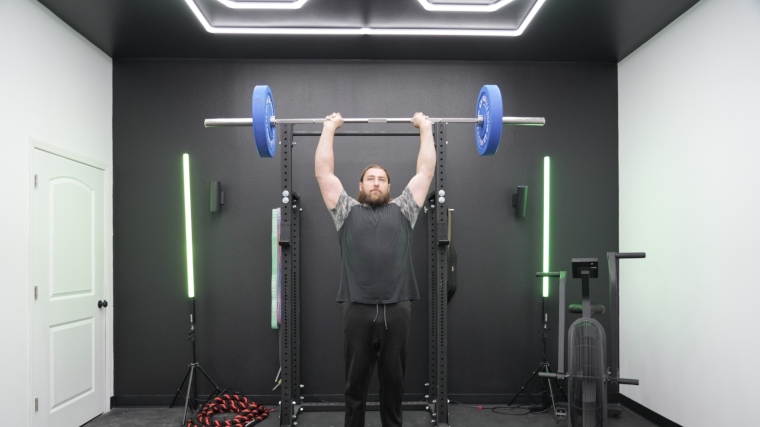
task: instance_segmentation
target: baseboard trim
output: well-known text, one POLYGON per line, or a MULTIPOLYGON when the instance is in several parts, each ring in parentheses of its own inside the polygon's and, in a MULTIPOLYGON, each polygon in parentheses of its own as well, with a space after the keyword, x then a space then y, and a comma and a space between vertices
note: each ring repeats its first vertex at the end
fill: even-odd
POLYGON ((642 417, 660 427, 682 427, 682 426, 666 418, 622 394, 620 394, 620 402, 623 406, 642 417))
MULTIPOLYGON (((141 407, 160 407, 164 406, 168 408, 172 402, 173 395, 118 395, 112 397, 111 402, 112 408, 141 407)), ((272 407, 277 405, 279 400, 279 396, 246 395, 248 398, 263 405, 272 407)), ((183 407, 185 402, 185 396, 178 396, 174 402, 173 407, 183 407)), ((198 395, 199 399, 207 399, 207 395, 202 396, 198 395)))
MULTIPOLYGON (((138 407, 168 407, 172 401, 173 395, 116 395, 111 397, 111 408, 138 407)), ((513 399, 515 394, 449 394, 450 403, 473 404, 494 404, 505 405, 513 399)), ((542 394, 537 394, 524 392, 515 400, 514 405, 541 404, 544 398, 542 394)), ((250 399, 269 407, 277 406, 281 395, 245 395, 250 399)), ((343 395, 318 395, 304 394, 306 402, 323 401, 343 403, 343 395)), ((409 393, 404 395, 404 402, 414 403, 426 400, 422 394, 409 393)), ((184 395, 176 398, 174 406, 184 406, 184 395)), ((376 401, 380 398, 375 394, 370 394, 367 401, 376 401)), ((203 399, 207 397, 199 394, 199 398, 203 399)))

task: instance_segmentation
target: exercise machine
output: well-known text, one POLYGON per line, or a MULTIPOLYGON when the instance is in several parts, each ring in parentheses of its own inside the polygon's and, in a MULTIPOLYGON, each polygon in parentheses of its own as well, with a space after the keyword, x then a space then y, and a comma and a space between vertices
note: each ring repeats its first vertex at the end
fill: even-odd
POLYGON ((620 258, 642 258, 646 255, 642 253, 620 253, 610 252, 607 257, 610 264, 610 274, 611 340, 608 354, 607 335, 603 327, 593 316, 604 314, 606 309, 604 305, 591 303, 590 292, 590 279, 598 277, 598 258, 577 258, 572 260, 572 278, 581 279, 582 287, 582 300, 580 304, 570 304, 567 309, 572 313, 580 313, 581 317, 571 324, 568 330, 568 370, 564 373, 565 311, 566 288, 562 280, 560 284, 558 373, 540 372, 539 376, 547 378, 568 379, 568 391, 567 419, 569 427, 606 427, 608 415, 619 416, 621 411, 619 404, 619 384, 638 385, 638 380, 621 378, 619 372, 619 296, 618 263, 620 258), (610 400, 614 406, 611 414, 608 407, 608 395, 611 391, 613 395, 610 400))

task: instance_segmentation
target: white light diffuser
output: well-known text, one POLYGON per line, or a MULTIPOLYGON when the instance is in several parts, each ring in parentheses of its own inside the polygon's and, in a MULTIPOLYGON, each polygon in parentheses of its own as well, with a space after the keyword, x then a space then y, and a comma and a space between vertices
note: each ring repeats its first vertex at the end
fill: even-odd
MULTIPOLYGON (((537 0, 528 14, 517 29, 508 29, 504 30, 494 29, 478 29, 444 28, 435 29, 421 28, 384 28, 362 27, 347 28, 341 27, 252 27, 232 26, 216 27, 211 25, 194 0, 185 0, 186 3, 207 32, 215 34, 288 35, 362 35, 443 36, 515 37, 523 33, 540 9, 546 0, 537 0)), ((274 5, 280 2, 269 2, 274 5)))
POLYGON ((218 2, 229 8, 238 9, 299 9, 309 0, 281 1, 246 1, 224 0, 215 0, 218 2))
POLYGON ((190 184, 189 161, 189 156, 186 152, 183 156, 184 199, 185 217, 186 245, 187 269, 187 274, 188 298, 194 298, 194 279, 193 256, 192 224, 191 213, 190 184))
POLYGON ((500 9, 515 0, 500 0, 490 4, 456 4, 456 2, 443 4, 439 3, 432 3, 428 0, 417 0, 425 10, 439 12, 492 12, 500 9))
MULTIPOLYGON (((543 259, 542 272, 549 272, 549 255, 550 243, 549 239, 550 225, 550 159, 549 155, 544 157, 543 209, 543 259)), ((548 297, 549 291, 549 277, 543 277, 543 297, 548 297)))

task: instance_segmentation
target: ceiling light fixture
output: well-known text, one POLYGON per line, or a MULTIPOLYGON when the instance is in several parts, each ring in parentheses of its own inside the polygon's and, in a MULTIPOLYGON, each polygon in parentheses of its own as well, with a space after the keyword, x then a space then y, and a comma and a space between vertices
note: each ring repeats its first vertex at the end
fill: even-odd
POLYGON ((460 0, 455 0, 450 2, 444 1, 431 2, 431 0, 417 0, 425 10, 439 12, 492 12, 502 8, 513 1, 513 0, 482 1, 483 2, 460 0))
POLYGON ((236 9, 299 9, 309 0, 270 1, 248 1, 226 0, 215 0, 218 2, 229 8, 236 9))
POLYGON ((246 27, 234 26, 216 27, 211 25, 194 0, 184 0, 207 32, 215 34, 239 34, 262 35, 399 35, 404 36, 408 35, 417 36, 475 36, 498 37, 513 37, 521 35, 528 26, 546 0, 537 0, 526 17, 517 29, 471 29, 449 28, 430 29, 424 28, 389 28, 355 27, 351 28, 337 27, 246 27))

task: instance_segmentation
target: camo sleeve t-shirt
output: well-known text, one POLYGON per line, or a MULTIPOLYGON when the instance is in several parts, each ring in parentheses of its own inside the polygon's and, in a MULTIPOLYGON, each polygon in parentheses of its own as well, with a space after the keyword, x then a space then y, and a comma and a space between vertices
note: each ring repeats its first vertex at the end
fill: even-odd
POLYGON ((338 232, 341 251, 341 278, 337 301, 349 301, 370 304, 387 304, 405 300, 415 300, 420 298, 413 269, 411 253, 412 231, 421 207, 417 205, 412 196, 411 190, 407 186, 400 196, 384 206, 374 207, 362 204, 342 191, 335 209, 329 209, 338 232))

